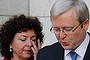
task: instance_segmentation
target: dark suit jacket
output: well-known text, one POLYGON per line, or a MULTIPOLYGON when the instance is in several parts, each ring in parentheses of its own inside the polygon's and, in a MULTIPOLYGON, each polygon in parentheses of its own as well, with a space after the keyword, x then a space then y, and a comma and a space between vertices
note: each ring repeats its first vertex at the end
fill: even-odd
MULTIPOLYGON (((56 43, 50 46, 47 46, 43 48, 39 51, 37 56, 37 60, 64 60, 64 50, 60 44, 59 42, 56 43)), ((83 60, 90 60, 90 41, 87 49, 83 60)))

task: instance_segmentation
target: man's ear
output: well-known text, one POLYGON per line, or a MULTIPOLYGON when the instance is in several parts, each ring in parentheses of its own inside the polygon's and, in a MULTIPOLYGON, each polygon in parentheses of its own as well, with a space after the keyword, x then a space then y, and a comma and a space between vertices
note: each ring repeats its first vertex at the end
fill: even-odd
POLYGON ((83 23, 83 27, 87 32, 89 25, 89 20, 87 18, 83 23))

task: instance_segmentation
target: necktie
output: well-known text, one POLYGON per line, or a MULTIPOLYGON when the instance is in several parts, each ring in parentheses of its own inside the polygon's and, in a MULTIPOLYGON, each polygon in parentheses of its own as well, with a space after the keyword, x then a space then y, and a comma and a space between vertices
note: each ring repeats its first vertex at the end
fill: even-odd
POLYGON ((72 60, 76 60, 77 56, 77 53, 73 51, 70 52, 70 53, 72 60))

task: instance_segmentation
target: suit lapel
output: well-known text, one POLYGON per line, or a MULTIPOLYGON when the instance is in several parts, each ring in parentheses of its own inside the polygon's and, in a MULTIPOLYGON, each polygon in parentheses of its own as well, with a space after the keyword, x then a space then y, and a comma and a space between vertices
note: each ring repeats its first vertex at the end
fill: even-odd
MULTIPOLYGON (((83 60, 90 60, 90 41, 89 42, 85 55, 83 60)), ((90 36, 90 33, 88 33, 89 35, 90 36)), ((90 37, 89 37, 90 38, 90 37)), ((90 40, 90 39, 89 39, 90 40)))
POLYGON ((64 50, 60 44, 59 42, 57 49, 59 50, 57 50, 57 54, 54 55, 56 55, 56 59, 54 60, 65 60, 63 59, 64 57, 64 50))

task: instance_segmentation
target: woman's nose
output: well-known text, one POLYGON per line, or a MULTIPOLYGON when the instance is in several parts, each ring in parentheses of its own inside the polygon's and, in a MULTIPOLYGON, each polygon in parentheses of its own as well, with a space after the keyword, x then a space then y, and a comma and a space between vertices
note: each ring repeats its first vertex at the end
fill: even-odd
POLYGON ((28 42, 27 40, 27 45, 28 47, 32 47, 33 45, 30 39, 28 42))

